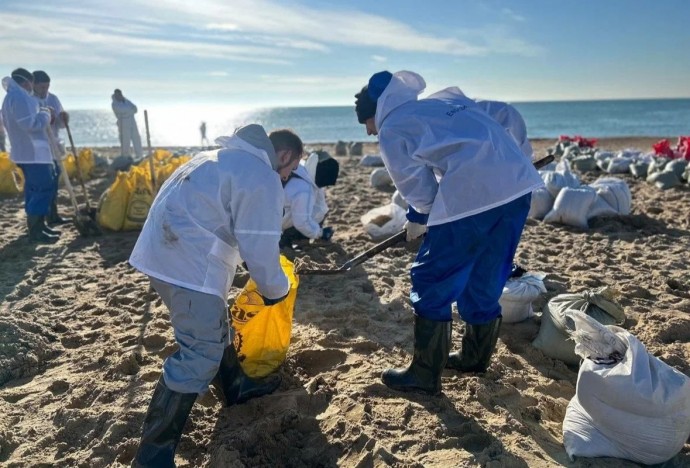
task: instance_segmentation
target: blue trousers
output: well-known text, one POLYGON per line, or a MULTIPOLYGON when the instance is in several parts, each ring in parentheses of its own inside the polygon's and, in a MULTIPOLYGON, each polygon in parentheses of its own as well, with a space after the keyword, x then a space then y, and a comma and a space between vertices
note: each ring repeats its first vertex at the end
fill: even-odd
POLYGON ((457 303, 459 314, 466 323, 477 325, 487 323, 500 315, 501 308, 498 302, 511 271, 513 260, 530 207, 531 193, 509 203, 479 214, 437 226, 430 226, 411 269, 412 287, 410 297, 416 314, 427 319, 437 321, 451 321, 452 303, 457 303))
POLYGON ((220 297, 187 289, 150 277, 151 283, 169 310, 175 338, 180 348, 165 359, 163 366, 163 375, 166 386, 175 392, 186 393, 205 393, 211 381, 217 373, 225 348, 232 342, 234 330, 228 325, 227 305, 220 297))
POLYGON ((57 193, 58 182, 56 176, 55 165, 51 163, 39 164, 19 164, 18 166, 22 169, 25 179, 25 185, 24 189, 25 199, 25 210, 28 216, 44 216, 49 214, 50 208, 53 200, 57 193))

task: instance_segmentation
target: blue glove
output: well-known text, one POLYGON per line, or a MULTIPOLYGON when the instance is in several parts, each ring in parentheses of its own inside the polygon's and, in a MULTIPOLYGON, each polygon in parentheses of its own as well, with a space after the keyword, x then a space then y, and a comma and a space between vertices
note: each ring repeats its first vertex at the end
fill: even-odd
POLYGON ((330 227, 324 227, 322 230, 321 240, 330 241, 334 233, 334 229, 330 227))
POLYGON ((277 304, 281 302, 287 298, 288 294, 286 294, 283 296, 275 299, 271 299, 264 297, 266 296, 261 295, 261 297, 263 301, 265 306, 271 306, 277 304))

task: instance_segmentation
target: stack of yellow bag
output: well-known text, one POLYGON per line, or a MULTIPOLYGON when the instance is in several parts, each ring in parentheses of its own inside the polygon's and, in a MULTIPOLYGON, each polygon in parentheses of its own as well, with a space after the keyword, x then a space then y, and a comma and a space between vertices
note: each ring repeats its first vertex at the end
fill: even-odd
POLYGON ((99 205, 97 220, 100 226, 113 231, 130 230, 137 230, 142 228, 155 195, 162 185, 178 167, 191 159, 190 155, 174 156, 167 150, 156 149, 152 155, 142 160, 138 165, 132 166, 127 173, 118 172, 115 181, 102 196, 99 205), (151 158, 153 158, 156 177, 156 191, 153 190, 150 165, 151 158))
POLYGON ((22 192, 24 187, 24 178, 23 173, 19 167, 12 161, 10 159, 8 154, 4 152, 0 152, 0 194, 5 194, 14 195, 22 192))
POLYGON ((95 159, 91 149, 86 148, 81 150, 80 150, 77 159, 70 151, 63 161, 63 165, 70 179, 77 180, 78 175, 77 172, 77 163, 84 181, 89 180, 95 164, 95 159))

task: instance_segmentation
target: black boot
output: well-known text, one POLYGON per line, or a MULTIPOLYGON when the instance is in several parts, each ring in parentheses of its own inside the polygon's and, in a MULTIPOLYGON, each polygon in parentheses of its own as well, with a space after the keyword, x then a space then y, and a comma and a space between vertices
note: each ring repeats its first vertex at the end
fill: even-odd
POLYGON ((279 374, 273 374, 263 378, 255 379, 250 377, 245 374, 240 364, 234 345, 226 347, 224 353, 218 372, 211 383, 219 391, 226 406, 243 403, 250 399, 270 394, 278 388, 282 380, 279 374))
POLYGON ((61 235, 61 231, 48 227, 46 223, 46 217, 44 216, 45 217, 41 217, 42 229, 43 232, 49 235, 56 236, 60 237, 59 236, 61 235))
POLYGON ((166 386, 162 374, 155 388, 143 425, 141 441, 133 463, 133 467, 175 467, 174 460, 176 448, 181 437, 183 428, 197 396, 197 393, 180 393, 172 391, 166 386))
POLYGON ((478 325, 466 324, 465 332, 462 341, 462 347, 460 352, 450 353, 446 367, 465 372, 485 372, 489 366, 491 357, 495 349, 503 316, 499 316, 486 324, 478 325))
POLYGON ((44 231, 44 221, 42 216, 27 215, 27 223, 29 234, 29 241, 33 243, 47 243, 51 244, 56 242, 59 240, 59 236, 49 234, 44 231))
POLYGON ((61 217, 58 213, 57 205, 57 201, 53 201, 51 205, 50 211, 46 219, 46 223, 50 225, 51 224, 66 224, 72 221, 71 218, 67 218, 61 217))
POLYGON ((393 389, 407 391, 420 391, 434 395, 441 394, 441 375, 446 363, 450 347, 450 336, 452 328, 452 322, 441 322, 429 320, 415 315, 414 334, 414 352, 411 364, 407 369, 388 369, 383 372, 381 377, 384 384, 393 389))

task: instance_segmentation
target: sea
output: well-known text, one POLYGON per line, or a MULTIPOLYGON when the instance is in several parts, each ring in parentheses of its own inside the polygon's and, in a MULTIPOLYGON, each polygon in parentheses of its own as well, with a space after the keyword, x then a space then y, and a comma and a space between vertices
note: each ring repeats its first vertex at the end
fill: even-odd
MULTIPOLYGON (((187 106, 163 106, 146 109, 149 126, 150 143, 154 147, 181 147, 208 146, 201 142, 200 126, 202 121, 207 123, 207 136, 212 144, 215 137, 231 134, 236 127, 249 123, 260 123, 267 129, 290 128, 296 131, 306 143, 331 143, 339 141, 376 141, 375 137, 367 136, 364 126, 358 123, 352 106, 316 107, 282 107, 251 109, 241 109, 230 107, 207 107, 191 105, 187 106)), ((529 138, 556 138, 560 135, 580 135, 586 137, 631 137, 654 136, 675 138, 680 135, 690 135, 690 99, 641 99, 633 100, 565 101, 553 102, 517 102, 513 103, 526 120, 529 138)), ((103 147, 120 145, 114 114, 109 109, 70 110, 70 126, 76 146, 103 147)), ((140 110, 136 116, 144 148, 147 144, 143 103, 137 103, 140 110)))

